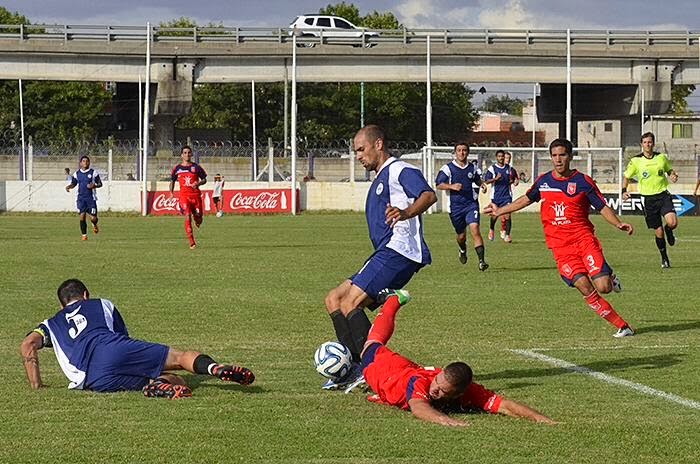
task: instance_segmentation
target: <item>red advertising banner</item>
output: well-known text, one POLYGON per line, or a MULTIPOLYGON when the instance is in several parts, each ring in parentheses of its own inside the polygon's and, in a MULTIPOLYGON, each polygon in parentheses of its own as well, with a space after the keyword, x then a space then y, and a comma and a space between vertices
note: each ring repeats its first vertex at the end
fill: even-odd
MULTIPOLYGON (((236 190, 223 190, 223 212, 236 214, 255 213, 291 213, 291 194, 290 189, 236 189, 236 190)), ((180 215, 178 197, 178 191, 172 198, 169 191, 148 192, 148 215, 180 215)), ((202 195, 202 204, 205 214, 214 214, 216 210, 212 197, 212 190, 203 190, 202 195)), ((297 211, 299 211, 300 196, 297 188, 297 211)))

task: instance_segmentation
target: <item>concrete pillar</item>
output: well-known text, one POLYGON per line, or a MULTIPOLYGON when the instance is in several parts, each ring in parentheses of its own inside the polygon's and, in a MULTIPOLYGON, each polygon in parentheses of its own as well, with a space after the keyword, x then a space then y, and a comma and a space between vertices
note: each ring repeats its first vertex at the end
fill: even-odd
POLYGON ((172 152, 170 142, 174 141, 175 130, 174 126, 179 118, 190 113, 192 105, 193 81, 195 61, 180 61, 175 59, 170 62, 163 62, 155 64, 154 73, 158 83, 152 121, 154 129, 153 138, 156 148, 156 156, 162 156, 167 157, 172 156, 172 152))

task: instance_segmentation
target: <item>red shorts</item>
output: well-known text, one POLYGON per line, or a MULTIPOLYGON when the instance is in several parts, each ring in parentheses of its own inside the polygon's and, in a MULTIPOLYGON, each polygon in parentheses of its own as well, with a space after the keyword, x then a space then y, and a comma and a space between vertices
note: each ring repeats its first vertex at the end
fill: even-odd
POLYGON ((183 215, 187 215, 192 214, 197 215, 201 215, 203 210, 202 207, 202 200, 201 195, 193 196, 184 196, 180 195, 179 202, 180 210, 183 215))
POLYGON ((612 270, 604 258, 602 247, 598 239, 592 235, 586 235, 565 247, 553 248, 552 252, 562 279, 570 286, 573 286, 574 281, 579 277, 583 275, 587 275, 592 279, 612 274, 612 270))

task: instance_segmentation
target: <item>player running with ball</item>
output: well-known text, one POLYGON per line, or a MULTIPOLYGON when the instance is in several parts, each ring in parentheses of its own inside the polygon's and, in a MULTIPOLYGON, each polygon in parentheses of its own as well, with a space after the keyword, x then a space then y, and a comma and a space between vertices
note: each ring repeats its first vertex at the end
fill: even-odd
POLYGON ((600 294, 622 291, 620 284, 604 257, 602 247, 594 232, 594 227, 589 218, 590 206, 596 208, 607 222, 630 235, 634 232, 632 225, 622 222, 611 208, 606 203, 599 189, 590 177, 570 167, 573 154, 572 142, 564 139, 555 139, 548 148, 555 169, 538 177, 527 192, 512 203, 500 208, 492 203, 483 212, 496 217, 520 210, 535 202, 542 201, 540 212, 547 246, 551 249, 561 276, 565 283, 578 289, 591 309, 618 329, 614 336, 619 338, 635 334, 630 326, 600 294))

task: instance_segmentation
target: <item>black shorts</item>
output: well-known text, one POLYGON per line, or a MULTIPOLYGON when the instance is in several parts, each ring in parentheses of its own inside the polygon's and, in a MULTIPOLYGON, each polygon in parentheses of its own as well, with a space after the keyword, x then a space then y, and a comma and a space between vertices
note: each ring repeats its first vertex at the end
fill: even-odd
POLYGON ((646 224, 649 229, 656 229, 662 226, 662 217, 669 213, 675 212, 671 194, 667 191, 655 195, 643 196, 644 200, 644 212, 646 224))

